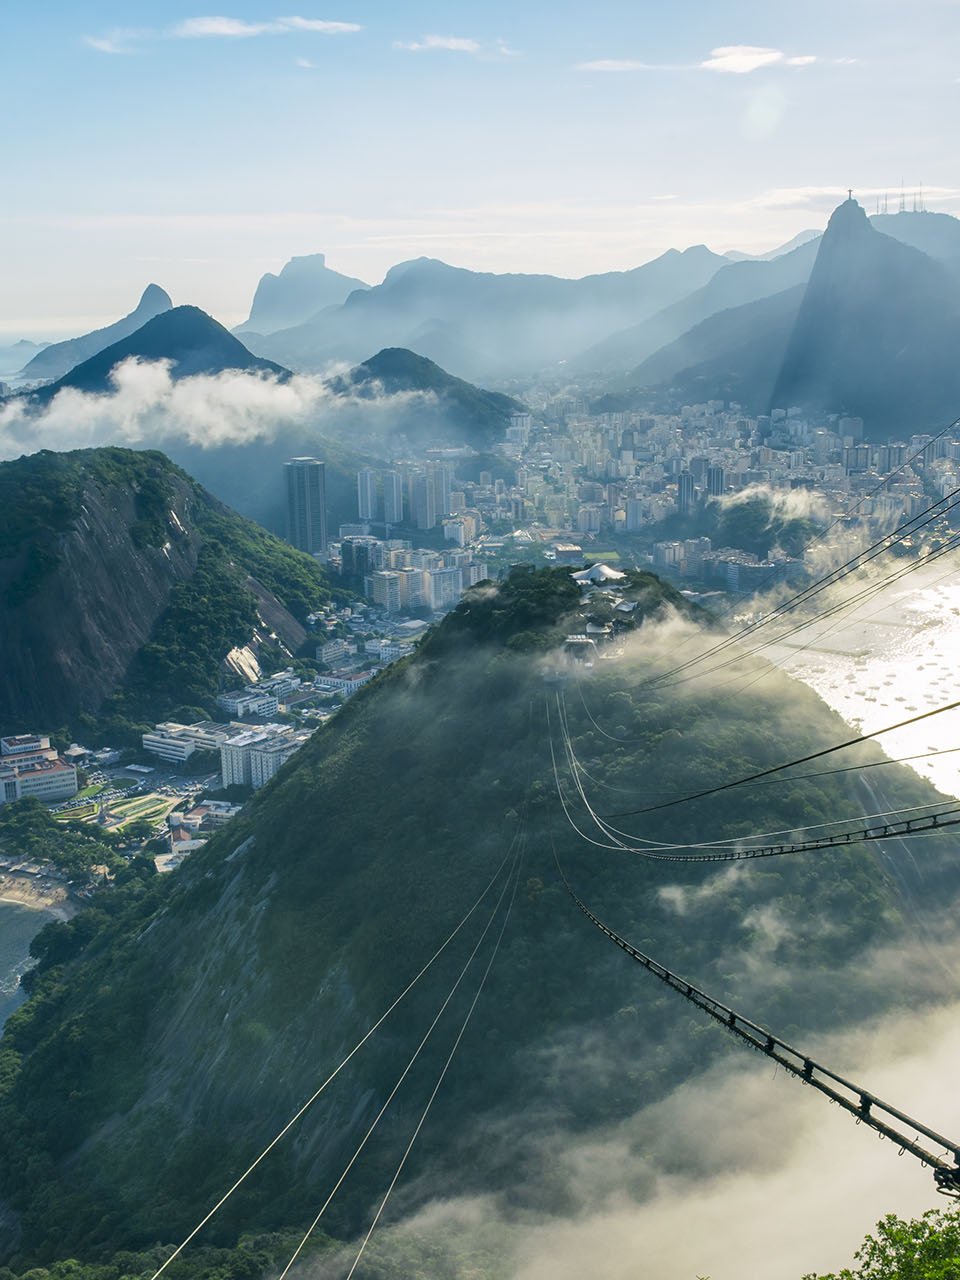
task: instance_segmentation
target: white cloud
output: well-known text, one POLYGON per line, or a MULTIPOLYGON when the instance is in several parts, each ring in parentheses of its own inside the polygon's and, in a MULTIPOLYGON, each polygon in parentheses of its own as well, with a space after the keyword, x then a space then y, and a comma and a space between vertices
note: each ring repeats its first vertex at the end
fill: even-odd
POLYGON ((418 41, 404 42, 395 42, 395 48, 413 52, 428 51, 442 51, 463 52, 471 54, 479 53, 481 49, 480 43, 474 39, 465 37, 447 36, 428 34, 418 41))
POLYGON ((258 36, 270 31, 273 24, 267 23, 253 23, 222 16, 188 18, 169 30, 168 35, 173 38, 202 38, 213 37, 244 38, 258 36))
POLYGON ((705 70, 731 74, 746 74, 769 67, 777 66, 802 67, 810 65, 817 61, 816 55, 798 55, 788 56, 780 49, 744 45, 714 47, 709 57, 697 63, 681 64, 662 64, 627 58, 623 59, 601 59, 578 64, 577 69, 590 72, 681 71, 705 70))
POLYGON ((321 377, 297 375, 284 379, 258 373, 230 370, 214 375, 199 375, 173 380, 171 360, 145 361, 132 356, 118 364, 110 373, 111 394, 95 394, 71 388, 62 389, 47 406, 37 407, 25 399, 11 399, 0 405, 0 459, 12 458, 41 447, 59 450, 114 444, 159 447, 174 439, 206 448, 273 438, 281 429, 294 426, 331 424, 344 414, 362 414, 365 425, 371 429, 386 416, 391 421, 403 406, 425 406, 435 402, 431 393, 407 392, 390 395, 375 387, 366 388, 370 396, 337 395, 321 377))
POLYGON ((130 53, 137 44, 158 40, 173 39, 245 39, 268 35, 280 35, 300 32, 330 35, 354 33, 363 29, 356 23, 315 19, 293 16, 263 21, 248 21, 220 15, 189 17, 171 27, 163 29, 139 28, 116 28, 98 36, 83 36, 85 43, 102 53, 130 53))
POLYGON ((93 36, 87 35, 83 37, 84 43, 100 52, 111 54, 126 54, 132 52, 131 46, 142 39, 149 38, 153 33, 148 30, 140 28, 114 28, 100 36, 93 36))
POLYGON ((275 25, 278 30, 302 31, 326 34, 335 34, 354 33, 362 30, 362 26, 355 23, 314 19, 308 19, 300 17, 280 18, 275 25))
POLYGON ((744 45, 718 47, 712 50, 709 58, 699 64, 702 69, 735 74, 748 74, 759 69, 784 61, 785 56, 782 51, 776 49, 744 45))

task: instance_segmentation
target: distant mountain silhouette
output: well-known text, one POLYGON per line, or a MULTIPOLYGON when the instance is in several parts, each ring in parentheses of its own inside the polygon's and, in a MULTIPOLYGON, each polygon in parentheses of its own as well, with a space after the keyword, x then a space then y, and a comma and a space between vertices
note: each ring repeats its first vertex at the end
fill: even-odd
POLYGON ((842 411, 864 417, 868 430, 885 433, 892 429, 912 430, 960 414, 960 368, 956 359, 960 343, 960 304, 951 272, 916 249, 875 230, 860 205, 852 199, 837 207, 824 235, 771 398, 773 406, 797 405, 828 411, 842 411))
POLYGON ((72 370, 56 382, 33 393, 36 399, 50 399, 60 390, 68 387, 92 393, 109 393, 112 389, 110 374, 117 364, 131 356, 146 360, 169 360, 173 362, 171 373, 177 379, 199 374, 215 374, 228 370, 259 371, 283 376, 288 372, 281 367, 252 355, 244 345, 219 323, 200 309, 192 306, 181 306, 166 311, 150 320, 133 334, 111 345, 72 370))
POLYGON ((134 311, 113 324, 82 336, 46 346, 29 361, 22 370, 22 376, 29 380, 50 380, 59 378, 78 365, 137 331, 152 318, 170 310, 173 304, 168 294, 156 284, 150 284, 144 291, 134 311))
POLYGON ((0 374, 14 374, 19 372, 36 354, 50 345, 48 342, 36 343, 26 339, 21 339, 7 346, 0 346, 0 374))
POLYGON ((248 331, 264 335, 299 325, 309 320, 327 307, 341 304, 355 289, 366 290, 369 286, 362 281, 341 274, 326 267, 324 255, 320 253, 292 258, 277 275, 268 272, 261 278, 254 297, 249 318, 233 332, 240 334, 248 331))
POLYGON ((880 232, 917 249, 960 273, 960 219, 945 213, 904 211, 892 214, 878 214, 870 218, 871 225, 880 232))
POLYGON ((785 243, 772 250, 762 254, 751 254, 739 251, 729 251, 723 255, 732 262, 749 261, 772 261, 812 241, 818 240, 823 233, 817 229, 807 229, 798 233, 785 243))
POLYGON ((745 260, 728 264, 716 273, 705 285, 639 325, 612 335, 577 358, 574 364, 577 369, 612 371, 634 369, 653 354, 718 313, 782 292, 807 281, 817 254, 818 242, 811 240, 784 254, 769 260, 745 260))
POLYGON ((305 324, 249 341, 256 352, 300 370, 321 370, 333 360, 359 360, 372 349, 398 347, 416 350, 420 355, 447 360, 460 353, 455 372, 472 380, 523 373, 558 363, 619 328, 638 322, 703 285, 727 262, 701 245, 681 253, 673 250, 634 270, 596 275, 574 280, 545 275, 478 273, 424 258, 394 266, 378 287, 352 293, 341 306, 325 310, 305 324))

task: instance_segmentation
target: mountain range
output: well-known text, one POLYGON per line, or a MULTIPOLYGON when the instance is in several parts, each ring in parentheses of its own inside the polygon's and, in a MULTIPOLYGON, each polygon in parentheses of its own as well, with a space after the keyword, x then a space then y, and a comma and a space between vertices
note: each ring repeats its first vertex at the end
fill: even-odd
MULTIPOLYGON (((361 466, 381 465, 389 442, 401 437, 418 444, 466 443, 482 453, 504 438, 510 414, 523 406, 500 393, 485 391, 449 374, 429 360, 406 350, 381 351, 350 371, 329 381, 326 400, 319 385, 316 414, 266 421, 258 431, 256 422, 235 437, 219 431, 193 441, 169 425, 143 426, 143 445, 161 448, 228 505, 280 534, 285 530, 282 464, 292 456, 315 456, 325 459, 328 526, 333 530, 356 517, 356 473, 361 466)), ((56 381, 21 394, 21 398, 39 412, 64 391, 74 390, 97 396, 114 392, 113 372, 124 360, 166 361, 174 381, 198 375, 214 376, 234 370, 283 382, 292 377, 289 370, 251 354, 240 340, 200 309, 183 305, 156 316, 135 333, 95 354, 56 381)), ((38 445, 43 442, 42 415, 35 430, 38 445)))
MULTIPOLYGON (((817 250, 807 282, 713 314, 644 361, 619 384, 636 388, 636 402, 641 404, 653 389, 669 389, 671 397, 696 401, 718 398, 739 402, 755 413, 796 405, 816 414, 831 413, 863 417, 868 437, 883 439, 893 433, 905 436, 951 421, 960 405, 960 372, 952 355, 960 341, 960 304, 949 254, 936 258, 878 230, 857 202, 849 199, 834 212, 817 250)), ((931 215, 900 215, 898 227, 933 227, 937 236, 914 236, 943 253, 960 241, 960 223, 950 218, 948 235, 941 224, 921 221, 931 215)), ((736 264, 730 271, 757 264, 736 264)), ((789 262, 791 254, 770 266, 789 262)))
POLYGON ((298 370, 320 371, 336 360, 356 361, 376 347, 407 347, 448 366, 458 375, 472 380, 528 373, 572 356, 614 330, 638 322, 701 286, 727 262, 701 245, 681 252, 673 250, 634 270, 590 276, 577 280, 538 275, 478 273, 425 257, 393 267, 379 286, 352 293, 341 306, 325 310, 307 323, 250 341, 253 351, 298 370))
POLYGON ((109 369, 128 355, 175 360, 174 377, 235 367, 285 377, 288 370, 322 371, 347 360, 362 372, 337 376, 332 385, 357 397, 376 381, 361 371, 376 353, 407 351, 398 390, 430 389, 444 413, 425 415, 413 435, 427 437, 438 421, 462 425, 465 440, 475 433, 483 448, 497 432, 499 408, 470 382, 525 383, 544 370, 584 379, 595 392, 612 392, 620 402, 732 399, 761 414, 785 399, 816 412, 862 416, 871 435, 922 429, 954 410, 957 392, 951 353, 956 329, 955 283, 960 279, 960 221, 947 215, 918 212, 867 216, 853 200, 840 207, 823 236, 805 232, 773 254, 731 261, 700 246, 667 253, 637 269, 578 279, 472 272, 427 257, 395 266, 374 288, 330 270, 321 254, 294 259, 279 273, 261 280, 241 342, 195 308, 172 308, 164 291, 149 287, 137 311, 111 327, 37 352, 23 371, 34 376, 86 357, 39 392, 41 399, 69 386, 98 391, 109 389, 109 369), (131 331, 131 326, 153 308, 163 312, 131 331), (838 215, 847 221, 848 234, 841 236, 838 215))

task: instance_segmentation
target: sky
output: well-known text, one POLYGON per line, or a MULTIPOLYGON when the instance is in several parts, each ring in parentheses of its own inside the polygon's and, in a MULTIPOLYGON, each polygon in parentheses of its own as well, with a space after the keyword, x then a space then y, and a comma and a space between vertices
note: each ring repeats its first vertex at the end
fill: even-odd
POLYGON ((955 158, 960 81, 954 56, 960 24, 959 0, 679 0, 671 6, 646 0, 512 0, 393 0, 215 0, 211 11, 202 0, 0 0, 0 149, 4 177, 0 204, 0 336, 65 336, 128 313, 150 280, 231 325, 245 319, 258 277, 299 253, 326 252, 329 266, 375 284, 395 262, 426 255, 478 270, 548 272, 569 276, 633 267, 670 248, 705 242, 715 250, 765 251, 809 227, 820 227, 849 186, 872 213, 879 192, 925 189, 927 208, 960 213, 960 181, 955 158))

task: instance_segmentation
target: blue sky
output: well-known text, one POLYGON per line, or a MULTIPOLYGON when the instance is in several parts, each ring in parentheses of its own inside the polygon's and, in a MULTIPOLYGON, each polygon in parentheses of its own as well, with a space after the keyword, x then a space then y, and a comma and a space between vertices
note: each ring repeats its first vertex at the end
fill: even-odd
POLYGON ((471 3, 287 0, 229 4, 5 0, 0 8, 0 102, 4 187, 0 210, 0 334, 78 331, 126 312, 150 279, 232 324, 244 317, 258 277, 298 252, 326 251, 329 265, 373 282, 393 263, 424 254, 478 269, 549 271, 569 275, 634 266, 673 245, 763 250, 823 221, 847 185, 873 210, 877 191, 925 183, 928 207, 960 212, 956 143, 960 86, 955 58, 960 10, 958 0, 812 0, 789 5, 773 0, 572 3, 568 0, 471 3))

